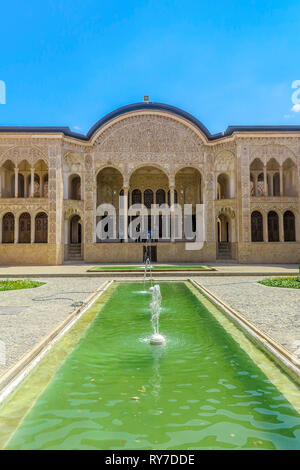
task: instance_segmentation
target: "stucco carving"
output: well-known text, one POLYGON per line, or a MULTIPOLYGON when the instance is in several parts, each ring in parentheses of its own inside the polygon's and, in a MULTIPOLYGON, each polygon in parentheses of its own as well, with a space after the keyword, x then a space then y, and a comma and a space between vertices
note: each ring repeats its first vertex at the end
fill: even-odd
POLYGON ((104 159, 110 161, 135 161, 152 162, 159 160, 159 162, 168 162, 172 159, 176 159, 180 161, 195 162, 200 162, 203 158, 203 143, 200 137, 185 124, 177 121, 168 116, 164 116, 152 114, 147 115, 139 115, 125 118, 113 124, 96 138, 94 146, 96 154, 96 159, 104 159))
POLYGON ((234 170, 235 164, 235 157, 233 153, 227 150, 222 150, 222 151, 218 153, 215 159, 214 166, 215 166, 215 170, 219 173, 223 172, 228 173, 234 170))
POLYGON ((48 164, 48 159, 47 154, 43 153, 41 149, 35 146, 28 145, 18 146, 18 145, 9 148, 0 155, 0 166, 7 160, 11 160, 16 166, 24 160, 27 160, 30 165, 34 165, 39 160, 44 160, 48 164))
POLYGON ((296 162, 296 158, 294 153, 288 147, 284 145, 274 144, 269 144, 267 145, 263 145, 255 146, 255 149, 251 148, 250 159, 250 164, 257 158, 259 159, 266 165, 269 160, 273 158, 281 165, 289 158, 294 162, 296 162))
POLYGON ((65 172, 72 173, 80 174, 82 170, 83 164, 84 164, 82 156, 80 154, 73 152, 68 152, 63 158, 63 169, 65 172))

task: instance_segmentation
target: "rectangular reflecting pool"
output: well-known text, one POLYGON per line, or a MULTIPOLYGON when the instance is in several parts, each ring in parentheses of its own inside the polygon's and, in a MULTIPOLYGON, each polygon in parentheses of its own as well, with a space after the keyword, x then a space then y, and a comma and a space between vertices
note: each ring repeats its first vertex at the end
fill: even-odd
POLYGON ((184 282, 159 282, 162 296, 162 309, 160 319, 160 331, 166 338, 166 346, 151 346, 149 342, 152 331, 149 305, 152 295, 142 282, 130 283, 115 283, 104 300, 97 301, 2 405, 0 412, 1 429, 0 444, 7 449, 300 449, 299 388, 285 374, 212 304, 192 286, 184 282))

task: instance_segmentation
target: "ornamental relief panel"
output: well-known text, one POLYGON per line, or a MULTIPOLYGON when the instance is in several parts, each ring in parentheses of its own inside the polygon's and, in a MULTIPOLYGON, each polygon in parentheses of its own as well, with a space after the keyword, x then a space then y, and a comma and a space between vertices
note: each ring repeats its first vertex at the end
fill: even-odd
POLYGON ((48 214, 48 204, 40 206, 37 209, 37 205, 31 204, 25 204, 21 206, 16 204, 15 205, 11 204, 8 206, 6 205, 3 207, 0 206, 0 217, 9 212, 13 213, 15 217, 19 217, 22 213, 29 213, 33 218, 37 213, 41 212, 44 212, 48 214))
POLYGON ((70 218, 71 217, 75 215, 79 215, 83 222, 84 218, 84 214, 82 210, 83 209, 81 209, 77 207, 68 207, 64 212, 64 218, 65 220, 70 218))
POLYGON ((3 152, 0 156, 0 166, 7 160, 11 160, 16 166, 24 160, 28 160, 29 164, 34 165, 38 160, 42 159, 48 165, 48 158, 46 154, 42 152, 40 148, 33 146, 14 146, 3 152))
POLYGON ((276 146, 279 145, 284 146, 292 151, 296 153, 296 149, 299 149, 300 143, 300 138, 297 136, 293 137, 289 137, 279 136, 275 137, 274 134, 272 135, 262 137, 254 136, 253 137, 249 136, 246 138, 239 139, 242 143, 242 145, 247 145, 250 147, 254 148, 254 146, 268 146, 272 145, 276 146))
POLYGON ((277 145, 272 144, 266 145, 252 146, 250 149, 250 164, 257 158, 259 159, 266 165, 268 161, 272 158, 276 159, 281 166, 285 160, 289 158, 296 163, 296 158, 294 153, 291 149, 284 145, 278 143, 277 145))
POLYGON ((183 124, 167 116, 151 115, 139 115, 125 118, 112 125, 97 137, 94 145, 95 153, 95 159, 105 161, 137 161, 149 163, 157 161, 162 162, 169 162, 170 158, 185 162, 199 162, 203 160, 203 153, 204 145, 199 136, 189 128, 183 124))
POLYGON ((214 163, 215 171, 219 173, 226 172, 224 173, 229 173, 234 170, 235 166, 235 155, 231 152, 227 150, 222 150, 224 151, 219 152, 216 157, 214 163))
POLYGON ((221 143, 215 142, 217 143, 213 143, 213 151, 215 155, 217 155, 222 152, 225 151, 226 151, 230 152, 235 155, 236 153, 236 143, 231 136, 227 139, 221 143))
POLYGON ((251 203, 251 212, 255 211, 256 210, 261 211, 267 213, 271 211, 274 211, 278 213, 282 213, 282 214, 287 211, 290 211, 296 214, 298 211, 297 206, 284 202, 276 204, 276 206, 269 204, 265 203, 260 203, 258 204, 254 202, 255 203, 251 203))
POLYGON ((229 218, 234 219, 235 217, 235 210, 231 207, 220 207, 222 208, 218 208, 216 211, 217 216, 224 215, 228 216, 229 218))
POLYGON ((84 160, 81 154, 73 152, 69 152, 63 156, 63 171, 68 173, 72 173, 81 174, 84 164, 84 160))

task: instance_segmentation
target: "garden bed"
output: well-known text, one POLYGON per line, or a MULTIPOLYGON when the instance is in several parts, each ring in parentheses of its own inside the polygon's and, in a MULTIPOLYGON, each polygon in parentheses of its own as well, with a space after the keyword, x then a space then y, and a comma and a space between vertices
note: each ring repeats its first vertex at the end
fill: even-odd
POLYGON ((283 277, 269 278, 258 281, 261 284, 270 287, 291 288, 296 289, 300 289, 300 277, 296 276, 292 276, 294 277, 283 277))
POLYGON ((46 283, 30 280, 13 280, 8 279, 4 280, 0 280, 0 291, 16 290, 23 289, 34 288, 39 287, 45 284, 46 283))

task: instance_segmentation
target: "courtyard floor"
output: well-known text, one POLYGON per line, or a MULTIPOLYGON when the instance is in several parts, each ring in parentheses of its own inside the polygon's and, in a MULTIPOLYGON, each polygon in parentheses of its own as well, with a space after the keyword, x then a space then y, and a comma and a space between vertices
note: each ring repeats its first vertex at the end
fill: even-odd
MULTIPOLYGON (((96 272, 89 272, 87 271, 97 264, 95 263, 80 263, 76 264, 72 263, 67 263, 62 265, 48 266, 0 266, 0 277, 13 276, 37 276, 41 275, 58 276, 86 275, 93 276, 97 276, 100 274, 96 272)), ((204 273, 209 276, 214 275, 216 272, 222 274, 246 275, 247 274, 267 275, 272 274, 296 274, 299 270, 297 264, 264 264, 260 265, 254 264, 243 264, 231 263, 205 263, 209 266, 213 267, 216 271, 208 272, 204 273)), ((109 264, 100 266, 116 266, 116 264, 110 265, 109 264)), ((176 263, 176 265, 180 265, 180 263, 176 263)))
MULTIPOLYGON (((81 303, 86 301, 107 278, 87 277, 67 277, 67 271, 64 277, 55 277, 54 268, 51 277, 43 277, 39 278, 46 284, 38 288, 15 291, 0 292, 0 341, 4 341, 6 348, 6 364, 0 364, 0 375, 10 366, 16 362, 23 354, 31 349, 56 326, 75 310, 81 303)), ((213 277, 197 276, 197 281, 285 347, 288 351, 295 354, 300 345, 300 292, 292 289, 270 288, 257 284, 257 280, 262 279, 262 276, 244 275, 240 277, 236 271, 234 276, 213 277)), ((24 268, 12 268, 25 276, 30 272, 28 267, 24 268)), ((32 271, 43 270, 50 267, 31 267, 32 271)), ((0 270, 0 278, 5 278, 3 266, 0 270)), ((177 278, 173 275, 169 278, 165 277, 164 280, 177 278)), ((290 266, 286 266, 285 270, 291 270, 290 266)), ((63 267, 54 267, 61 271, 63 267)), ((191 273, 191 278, 196 277, 191 273)), ((84 265, 85 271, 88 266, 84 265)))

